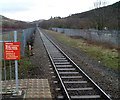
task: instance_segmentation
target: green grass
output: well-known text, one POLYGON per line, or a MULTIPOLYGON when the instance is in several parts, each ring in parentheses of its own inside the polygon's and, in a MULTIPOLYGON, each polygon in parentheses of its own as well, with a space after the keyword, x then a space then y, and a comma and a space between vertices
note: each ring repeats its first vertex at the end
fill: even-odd
POLYGON ((19 78, 28 78, 28 72, 29 70, 32 66, 29 56, 28 58, 27 56, 23 58, 19 61, 19 78))
POLYGON ((104 48, 105 47, 89 44, 88 44, 86 40, 80 39, 75 39, 68 36, 64 34, 60 34, 56 32, 46 30, 46 32, 50 34, 60 42, 68 46, 76 48, 85 52, 90 56, 98 60, 99 61, 100 61, 106 66, 111 68, 115 70, 118 70, 118 65, 119 67, 118 63, 119 61, 118 52, 116 51, 112 52, 114 51, 112 49, 104 48))
MULTIPOLYGON (((26 57, 22 57, 18 62, 18 71, 19 79, 28 78, 28 72, 30 68, 31 67, 32 67, 31 61, 30 61, 29 57, 25 56, 26 57)), ((10 78, 10 62, 8 61, 6 61, 6 79, 9 80, 10 78)), ((12 64, 11 68, 12 66, 12 79, 15 79, 15 66, 14 61, 11 61, 11 66, 12 64)), ((5 79, 4 74, 4 70, 2 67, 2 79, 4 80, 5 79)), ((1 64, 4 65, 4 62, 1 64)))

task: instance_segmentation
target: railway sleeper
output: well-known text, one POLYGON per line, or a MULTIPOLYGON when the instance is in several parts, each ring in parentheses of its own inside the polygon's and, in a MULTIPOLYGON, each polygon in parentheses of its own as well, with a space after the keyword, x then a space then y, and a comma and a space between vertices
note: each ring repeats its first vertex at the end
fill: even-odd
POLYGON ((88 87, 84 88, 67 88, 68 91, 84 91, 89 90, 93 90, 93 88, 91 87, 88 87))
POLYGON ((74 68, 59 68, 56 70, 60 71, 63 70, 61 71, 65 70, 63 71, 67 70, 65 71, 71 71, 72 69, 72 71, 76 69, 74 68))
POLYGON ((66 65, 71 63, 69 62, 54 62, 56 66, 57 65, 66 65))
POLYGON ((62 79, 75 79, 82 78, 82 76, 61 76, 62 79))
POLYGON ((87 83, 87 81, 64 81, 65 84, 83 84, 87 83))
POLYGON ((80 72, 59 72, 59 74, 78 74, 80 72))
POLYGON ((73 65, 56 65, 57 69, 59 67, 73 67, 73 65))
POLYGON ((51 59, 56 60, 65 60, 67 58, 63 57, 54 57, 51 59))
MULTIPOLYGON (((82 91, 93 90, 93 88, 91 87, 87 87, 85 88, 67 88, 68 91, 82 91)), ((60 91, 61 89, 62 88, 57 88, 54 90, 60 91)))
POLYGON ((70 96, 72 100, 73 99, 97 99, 101 97, 100 95, 79 95, 81 96, 77 95, 75 96, 70 96))
POLYGON ((52 61, 57 62, 68 62, 67 58, 65 61, 64 59, 62 60, 56 59, 52 61))
MULTIPOLYGON (((85 95, 81 96, 70 96, 72 100, 73 99, 78 99, 76 100, 81 99, 79 100, 84 99, 82 100, 86 99, 90 99, 88 100, 92 99, 90 100, 96 99, 94 100, 99 99, 100 99, 100 95, 85 95)), ((57 96, 57 99, 64 99, 64 96, 57 96)))

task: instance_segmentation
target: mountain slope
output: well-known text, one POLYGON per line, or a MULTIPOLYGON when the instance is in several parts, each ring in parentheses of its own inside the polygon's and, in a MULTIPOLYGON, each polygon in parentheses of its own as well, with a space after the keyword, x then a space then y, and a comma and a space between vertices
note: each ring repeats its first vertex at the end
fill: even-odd
POLYGON ((0 21, 2 24, 2 28, 5 29, 3 28, 8 29, 17 29, 26 28, 34 26, 34 24, 28 23, 23 21, 11 19, 4 16, 0 15, 1 20, 0 21))
POLYGON ((112 30, 119 30, 118 23, 118 18, 120 15, 119 11, 120 5, 120 1, 118 2, 117 2, 111 5, 95 9, 81 13, 73 14, 70 16, 63 18, 58 17, 52 18, 48 20, 44 21, 39 25, 44 28, 55 27, 71 28, 84 29, 95 28, 101 30, 105 28, 105 27, 112 30))

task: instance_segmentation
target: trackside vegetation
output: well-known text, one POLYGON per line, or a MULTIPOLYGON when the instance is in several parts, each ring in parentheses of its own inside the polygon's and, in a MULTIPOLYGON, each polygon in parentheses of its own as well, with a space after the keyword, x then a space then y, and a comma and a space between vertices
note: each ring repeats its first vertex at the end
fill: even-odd
POLYGON ((60 33, 47 30, 45 30, 46 32, 50 34, 60 42, 68 46, 73 47, 77 49, 81 50, 85 52, 91 57, 95 58, 96 59, 100 62, 101 62, 107 67, 111 68, 115 70, 118 70, 119 62, 118 64, 119 60, 118 51, 114 49, 112 49, 106 48, 101 45, 102 46, 98 45, 99 46, 91 44, 87 42, 88 41, 82 39, 78 39, 72 38, 64 34, 60 34, 60 33))
MULTIPOLYGON (((19 72, 19 79, 26 78, 30 77, 28 76, 28 72, 29 70, 32 66, 30 59, 27 55, 26 57, 22 57, 19 61, 18 59, 18 68, 19 66, 18 70, 19 68, 18 74, 19 72)), ((14 61, 6 61, 6 78, 8 81, 10 78, 10 65, 9 65, 11 62, 11 68, 12 74, 11 72, 12 76, 12 79, 15 79, 15 65, 14 61)), ((2 79, 4 79, 5 78, 4 75, 4 68, 2 68, 2 79)), ((4 61, 3 64, 1 65, 4 65, 4 61)))

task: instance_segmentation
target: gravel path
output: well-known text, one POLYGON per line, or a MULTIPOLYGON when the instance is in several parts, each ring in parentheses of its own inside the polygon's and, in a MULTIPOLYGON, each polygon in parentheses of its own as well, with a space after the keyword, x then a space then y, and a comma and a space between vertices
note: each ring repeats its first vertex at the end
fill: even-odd
POLYGON ((33 52, 33 56, 30 57, 32 64, 34 67, 31 68, 31 73, 29 77, 32 78, 44 78, 42 79, 46 78, 45 79, 49 78, 49 59, 47 55, 46 51, 44 47, 41 39, 40 38, 39 32, 37 31, 35 35, 35 38, 32 51, 33 52))
POLYGON ((46 33, 63 51, 82 69, 98 84, 106 93, 110 95, 112 99, 116 99, 117 98, 118 100, 119 96, 119 84, 118 86, 119 80, 118 81, 119 76, 118 73, 106 67, 101 63, 100 63, 96 60, 90 57, 84 52, 74 48, 67 46, 66 46, 63 44, 59 42, 50 34, 46 33))
POLYGON ((45 79, 48 79, 49 83, 52 96, 53 99, 54 97, 54 93, 55 95, 53 80, 51 74, 50 68, 51 64, 50 64, 48 56, 43 44, 42 39, 41 41, 40 35, 38 31, 36 31, 35 38, 33 45, 33 50, 32 48, 33 56, 30 57, 31 61, 31 62, 33 66, 29 71, 29 78, 45 79))

